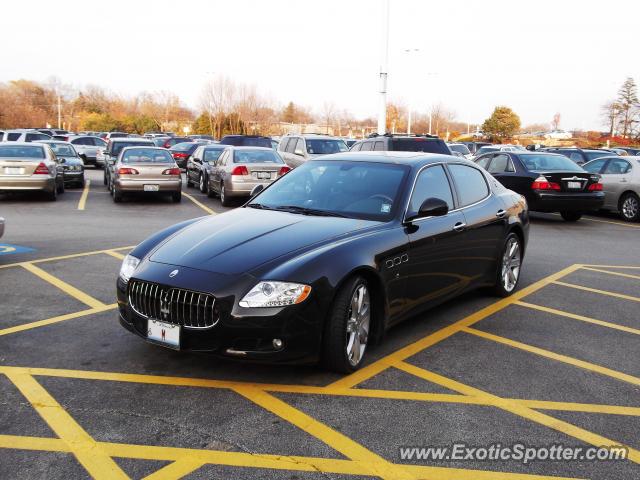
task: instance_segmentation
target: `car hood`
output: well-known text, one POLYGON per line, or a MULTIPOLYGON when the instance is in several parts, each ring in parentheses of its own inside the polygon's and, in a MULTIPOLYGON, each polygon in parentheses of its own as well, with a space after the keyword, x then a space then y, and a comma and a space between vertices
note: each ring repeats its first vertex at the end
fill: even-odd
POLYGON ((235 274, 249 272, 261 265, 291 252, 327 242, 361 229, 365 229, 380 224, 378 222, 336 217, 322 217, 246 208, 239 208, 232 211, 204 219, 188 226, 171 237, 152 252, 149 261, 187 267, 218 273, 235 274))

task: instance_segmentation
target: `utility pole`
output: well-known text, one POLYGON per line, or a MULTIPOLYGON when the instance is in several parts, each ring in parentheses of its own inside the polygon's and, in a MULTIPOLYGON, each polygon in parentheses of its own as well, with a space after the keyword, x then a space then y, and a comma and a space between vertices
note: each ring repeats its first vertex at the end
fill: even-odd
POLYGON ((380 84, 379 110, 377 132, 380 136, 386 133, 386 106, 388 67, 389 28, 389 0, 382 0, 382 27, 381 50, 380 84))

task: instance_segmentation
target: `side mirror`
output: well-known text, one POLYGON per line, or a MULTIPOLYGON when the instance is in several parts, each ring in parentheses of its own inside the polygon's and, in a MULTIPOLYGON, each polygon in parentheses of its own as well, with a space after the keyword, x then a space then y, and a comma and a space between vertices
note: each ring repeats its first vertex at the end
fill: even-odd
POLYGON ((202 164, 202 162, 199 158, 193 157, 192 156, 193 162, 200 164, 202 164))
POLYGON ((429 217, 434 216, 443 216, 447 214, 449 210, 447 203, 443 199, 435 198, 431 197, 426 199, 421 205, 417 214, 407 219, 408 221, 412 221, 421 218, 429 217))
POLYGON ((263 190, 264 190, 264 186, 261 184, 257 184, 252 190, 250 194, 250 197, 253 198, 263 190))
POLYGON ((299 149, 295 149, 294 152, 295 155, 304 156, 304 154, 303 150, 299 149))

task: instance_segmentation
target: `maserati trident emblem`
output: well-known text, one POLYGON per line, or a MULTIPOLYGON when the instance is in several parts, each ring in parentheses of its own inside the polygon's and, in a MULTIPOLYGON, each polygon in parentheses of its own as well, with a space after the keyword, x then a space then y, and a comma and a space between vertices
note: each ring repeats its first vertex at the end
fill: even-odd
POLYGON ((170 311, 170 307, 168 299, 168 291, 165 291, 162 295, 160 299, 160 312, 162 316, 162 319, 165 320, 169 317, 170 311))
POLYGON ((172 278, 176 276, 179 272, 179 271, 180 270, 176 269, 174 270, 169 273, 169 277, 172 278))

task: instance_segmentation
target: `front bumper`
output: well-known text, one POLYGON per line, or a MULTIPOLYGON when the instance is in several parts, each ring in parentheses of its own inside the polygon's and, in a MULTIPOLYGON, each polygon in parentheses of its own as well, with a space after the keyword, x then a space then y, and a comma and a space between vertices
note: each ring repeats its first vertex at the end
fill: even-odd
POLYGON ((158 185, 158 192, 176 192, 181 191, 181 187, 182 183, 181 179, 173 179, 169 180, 165 179, 147 179, 143 180, 121 179, 116 179, 114 183, 116 188, 121 191, 128 192, 144 192, 144 185, 158 185))
POLYGON ((572 211, 579 212, 595 210, 602 208, 605 196, 603 192, 568 193, 550 193, 534 192, 533 198, 528 199, 530 210, 541 212, 549 212, 572 211))
POLYGON ((65 171, 64 174, 64 182, 67 183, 76 183, 83 180, 84 178, 84 172, 82 171, 65 171))
POLYGON ((55 178, 46 176, 43 178, 26 177, 20 178, 4 176, 0 176, 0 190, 5 191, 37 190, 52 191, 56 186, 55 178))
MULTIPOLYGON (((199 352, 239 359, 272 363, 317 363, 320 357, 322 330, 327 307, 318 303, 317 296, 312 295, 301 304, 277 308, 243 308, 238 306, 238 299, 257 283, 256 279, 248 275, 234 276, 233 280, 227 276, 179 266, 181 279, 179 283, 166 286, 202 291, 202 286, 219 284, 220 288, 209 289, 215 296, 219 319, 214 326, 204 329, 180 328, 180 351, 199 352), (274 347, 273 339, 280 339, 283 343, 281 348, 274 347)), ((147 339, 147 329, 148 319, 135 311, 129 304, 126 284, 119 279, 117 283, 117 295, 120 323, 126 329, 151 343, 158 343, 147 339)), ((147 262, 142 272, 137 271, 135 275, 136 280, 152 281, 158 278, 169 279, 168 275, 176 266, 147 262)))

